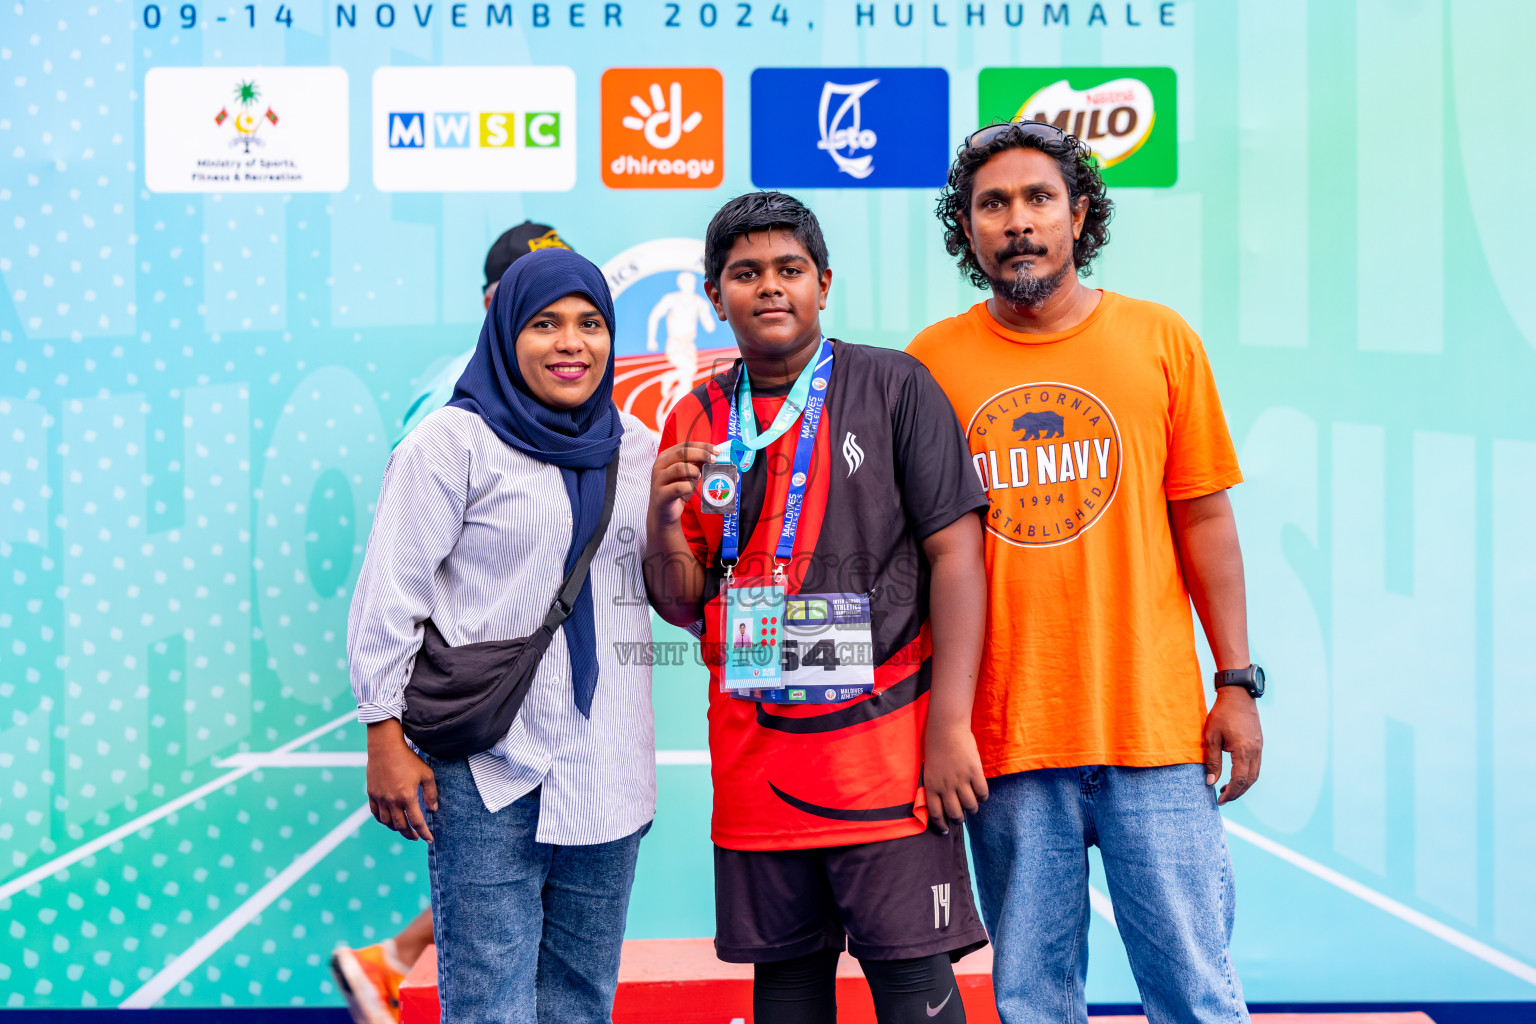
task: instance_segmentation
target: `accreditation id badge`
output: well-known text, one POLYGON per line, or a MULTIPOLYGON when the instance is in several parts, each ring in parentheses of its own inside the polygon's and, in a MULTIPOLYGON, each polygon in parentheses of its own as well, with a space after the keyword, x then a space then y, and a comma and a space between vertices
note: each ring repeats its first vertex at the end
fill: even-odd
POLYGON ((724 663, 721 688, 730 691, 773 689, 781 685, 786 589, 782 581, 766 577, 741 577, 727 579, 721 604, 724 663))
POLYGON ((782 677, 778 686, 736 692, 735 696, 776 704, 833 704, 855 699, 874 691, 874 659, 869 596, 855 593, 811 593, 787 597, 783 618, 781 666, 782 677))

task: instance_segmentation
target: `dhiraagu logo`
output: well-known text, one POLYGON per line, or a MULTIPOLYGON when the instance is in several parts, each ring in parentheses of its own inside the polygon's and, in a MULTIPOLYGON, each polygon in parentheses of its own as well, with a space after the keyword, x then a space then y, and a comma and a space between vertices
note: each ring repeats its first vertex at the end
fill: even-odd
POLYGON ((979 126, 1006 120, 1035 120, 1050 123, 1080 138, 1098 156, 1106 184, 1113 187, 1168 187, 1177 181, 1177 94, 1175 70, 1161 67, 1109 67, 1101 68, 986 68, 979 73, 979 126))

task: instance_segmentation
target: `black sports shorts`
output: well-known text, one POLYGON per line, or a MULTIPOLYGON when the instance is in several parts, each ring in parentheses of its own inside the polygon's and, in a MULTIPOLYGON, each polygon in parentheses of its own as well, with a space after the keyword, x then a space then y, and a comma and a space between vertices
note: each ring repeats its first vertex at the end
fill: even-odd
POLYGON ((949 953, 953 961, 986 944, 987 937, 974 904, 962 828, 954 826, 946 836, 930 830, 905 838, 855 845, 790 851, 736 851, 715 846, 716 948, 720 960, 764 964, 828 949, 845 949, 859 959, 898 960, 949 953))

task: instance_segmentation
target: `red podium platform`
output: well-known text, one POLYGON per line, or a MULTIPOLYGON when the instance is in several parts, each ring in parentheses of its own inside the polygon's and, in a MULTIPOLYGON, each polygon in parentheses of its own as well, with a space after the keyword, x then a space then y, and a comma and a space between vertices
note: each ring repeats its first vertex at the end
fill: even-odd
MULTIPOLYGON (((751 1024, 752 966, 719 962, 710 939, 628 940, 624 944, 613 1017, 615 1024, 751 1024)), ((435 948, 429 946, 400 987, 401 1024, 439 1024, 435 948)), ((991 987, 991 957, 989 947, 965 958, 955 966, 959 990, 971 1024, 998 1024, 991 987)), ((875 1024, 873 1006, 866 982, 856 961, 845 954, 839 968, 837 993, 840 1023, 875 1024)))
MULTIPOLYGON (((618 988, 613 1015, 614 1024, 752 1024, 751 1003, 752 966, 721 963, 715 956, 711 939, 632 940, 624 943, 618 988)), ((435 947, 429 946, 400 987, 401 1024, 439 1024, 435 947)), ((990 946, 961 960, 956 966, 957 983, 970 1024, 998 1024, 991 981, 990 946)), ((845 954, 839 968, 837 993, 840 1024, 876 1024, 871 997, 858 963, 845 954)), ((1326 1014, 1256 1014, 1253 1024, 1434 1024, 1425 1013, 1330 1013, 1326 1014)), ((1093 1024, 1145 1024, 1145 1017, 1092 1017, 1093 1024)))

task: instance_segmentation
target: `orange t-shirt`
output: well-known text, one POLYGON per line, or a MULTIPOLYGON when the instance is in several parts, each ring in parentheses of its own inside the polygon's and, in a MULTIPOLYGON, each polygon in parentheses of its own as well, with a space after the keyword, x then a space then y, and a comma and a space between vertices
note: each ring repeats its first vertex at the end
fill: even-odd
POLYGON ((988 626, 973 721, 986 775, 1095 764, 1146 766, 1199 762, 1206 701, 1194 645, 1193 618, 1169 523, 1167 501, 1194 498, 1236 485, 1242 478, 1206 354, 1196 334, 1172 309, 1105 291, 1094 312, 1071 330, 1045 335, 1014 333, 995 321, 983 303, 923 331, 907 349, 927 366, 954 405, 991 505, 986 514, 985 554, 989 583, 988 626))

